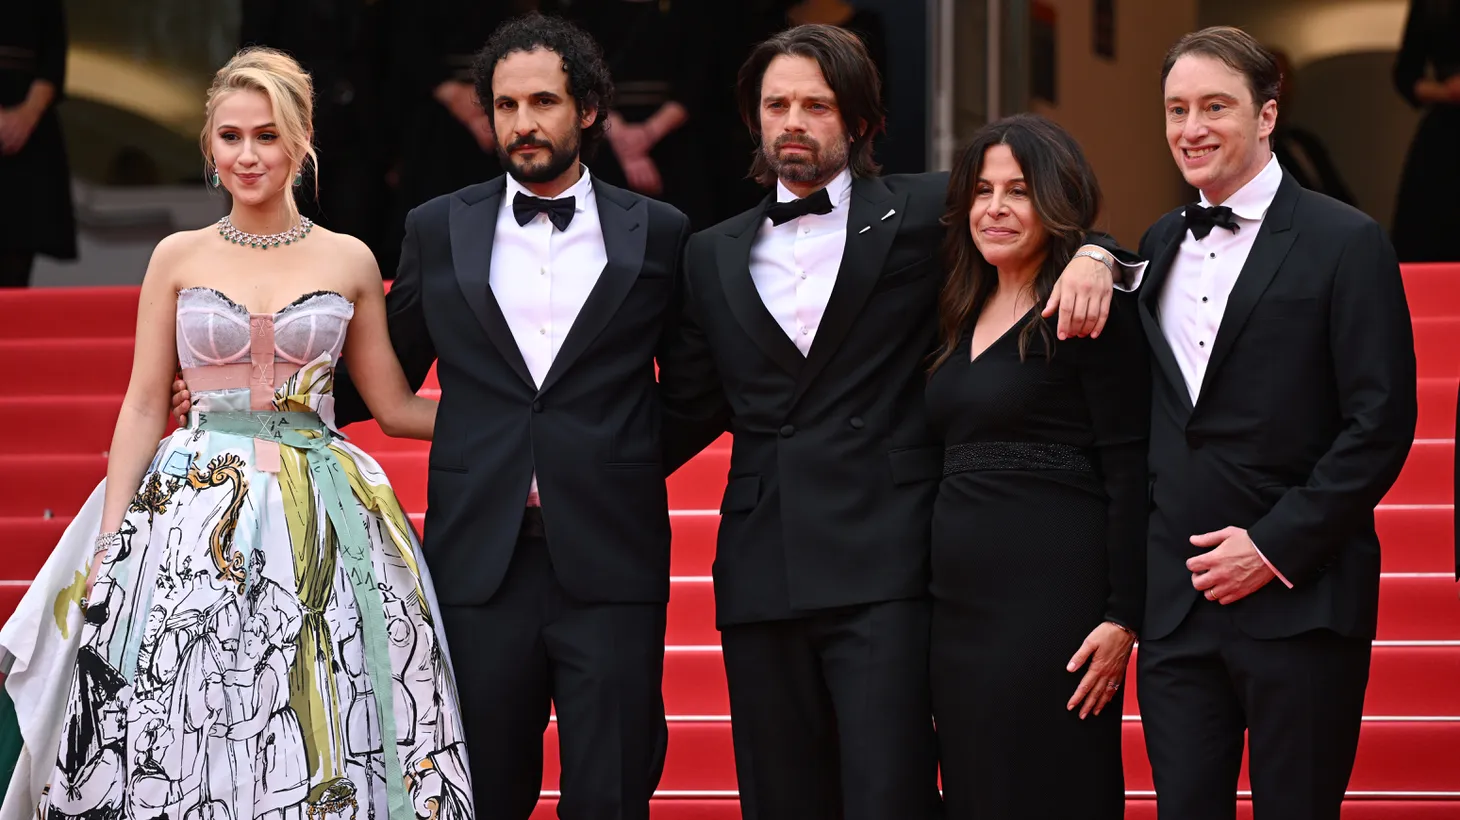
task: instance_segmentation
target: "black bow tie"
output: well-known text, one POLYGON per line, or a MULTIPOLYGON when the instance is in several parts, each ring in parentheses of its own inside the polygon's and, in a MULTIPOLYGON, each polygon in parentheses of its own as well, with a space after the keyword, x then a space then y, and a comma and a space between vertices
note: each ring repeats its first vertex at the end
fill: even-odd
POLYGON ((806 197, 785 202, 779 202, 767 208, 766 214, 776 226, 810 213, 823 214, 831 213, 833 207, 827 189, 823 188, 806 197))
POLYGON ((1240 228, 1234 217, 1233 211, 1228 206, 1217 206, 1206 208, 1196 204, 1190 204, 1185 207, 1184 213, 1185 225, 1199 241, 1210 234, 1214 227, 1222 227, 1234 233, 1238 232, 1240 228))
POLYGON ((545 213, 558 231, 565 231, 575 215, 575 197, 571 196, 554 199, 545 199, 518 192, 513 199, 513 212, 519 226, 524 226, 540 213, 545 213))

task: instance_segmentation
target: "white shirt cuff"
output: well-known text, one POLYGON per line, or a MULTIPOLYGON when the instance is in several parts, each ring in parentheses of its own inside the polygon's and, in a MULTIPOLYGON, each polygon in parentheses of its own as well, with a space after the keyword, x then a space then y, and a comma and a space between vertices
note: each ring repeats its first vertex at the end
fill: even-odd
POLYGON ((1287 588, 1292 589, 1294 585, 1286 579, 1284 575, 1279 571, 1275 565, 1270 562, 1253 541, 1254 549, 1257 553, 1259 557, 1268 567, 1274 574, 1287 588))

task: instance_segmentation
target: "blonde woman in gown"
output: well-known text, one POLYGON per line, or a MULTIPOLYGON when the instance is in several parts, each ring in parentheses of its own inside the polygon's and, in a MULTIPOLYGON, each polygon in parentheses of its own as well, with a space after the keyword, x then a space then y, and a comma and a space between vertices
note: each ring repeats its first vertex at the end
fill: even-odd
POLYGON ((0 638, 0 666, 24 746, 0 810, 1 818, 172 820, 396 820, 473 817, 456 692, 432 588, 416 537, 381 467, 333 428, 333 368, 346 353, 362 395, 387 434, 429 440, 437 404, 412 395, 388 342, 379 272, 362 242, 311 226, 294 207, 292 191, 312 159, 309 79, 289 57, 266 49, 240 51, 214 78, 202 144, 211 184, 232 194, 232 214, 211 228, 171 235, 155 250, 141 290, 133 373, 114 434, 106 479, 82 509, 0 638), (165 437, 171 384, 179 367, 194 391, 188 425, 165 437))

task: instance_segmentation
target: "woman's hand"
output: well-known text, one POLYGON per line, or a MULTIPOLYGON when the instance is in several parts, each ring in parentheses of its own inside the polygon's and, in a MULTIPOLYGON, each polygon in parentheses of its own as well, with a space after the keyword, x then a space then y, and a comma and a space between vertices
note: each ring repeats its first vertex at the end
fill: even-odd
POLYGON ((1092 713, 1098 715, 1114 697, 1124 679, 1129 658, 1135 639, 1130 632, 1110 622, 1103 622, 1090 633, 1066 667, 1069 672, 1075 672, 1088 661, 1089 665, 1082 680, 1067 705, 1067 710, 1073 710, 1077 705, 1081 707, 1080 718, 1084 719, 1092 713))

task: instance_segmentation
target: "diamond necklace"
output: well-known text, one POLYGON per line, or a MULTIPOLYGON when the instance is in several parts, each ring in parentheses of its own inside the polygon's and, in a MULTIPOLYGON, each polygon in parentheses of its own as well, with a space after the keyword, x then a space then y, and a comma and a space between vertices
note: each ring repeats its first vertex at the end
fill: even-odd
POLYGON ((217 222, 219 235, 233 244, 265 249, 292 244, 301 240, 310 233, 314 223, 308 218, 301 216, 300 224, 282 233, 267 235, 252 234, 241 231, 234 226, 229 215, 225 215, 217 222))

